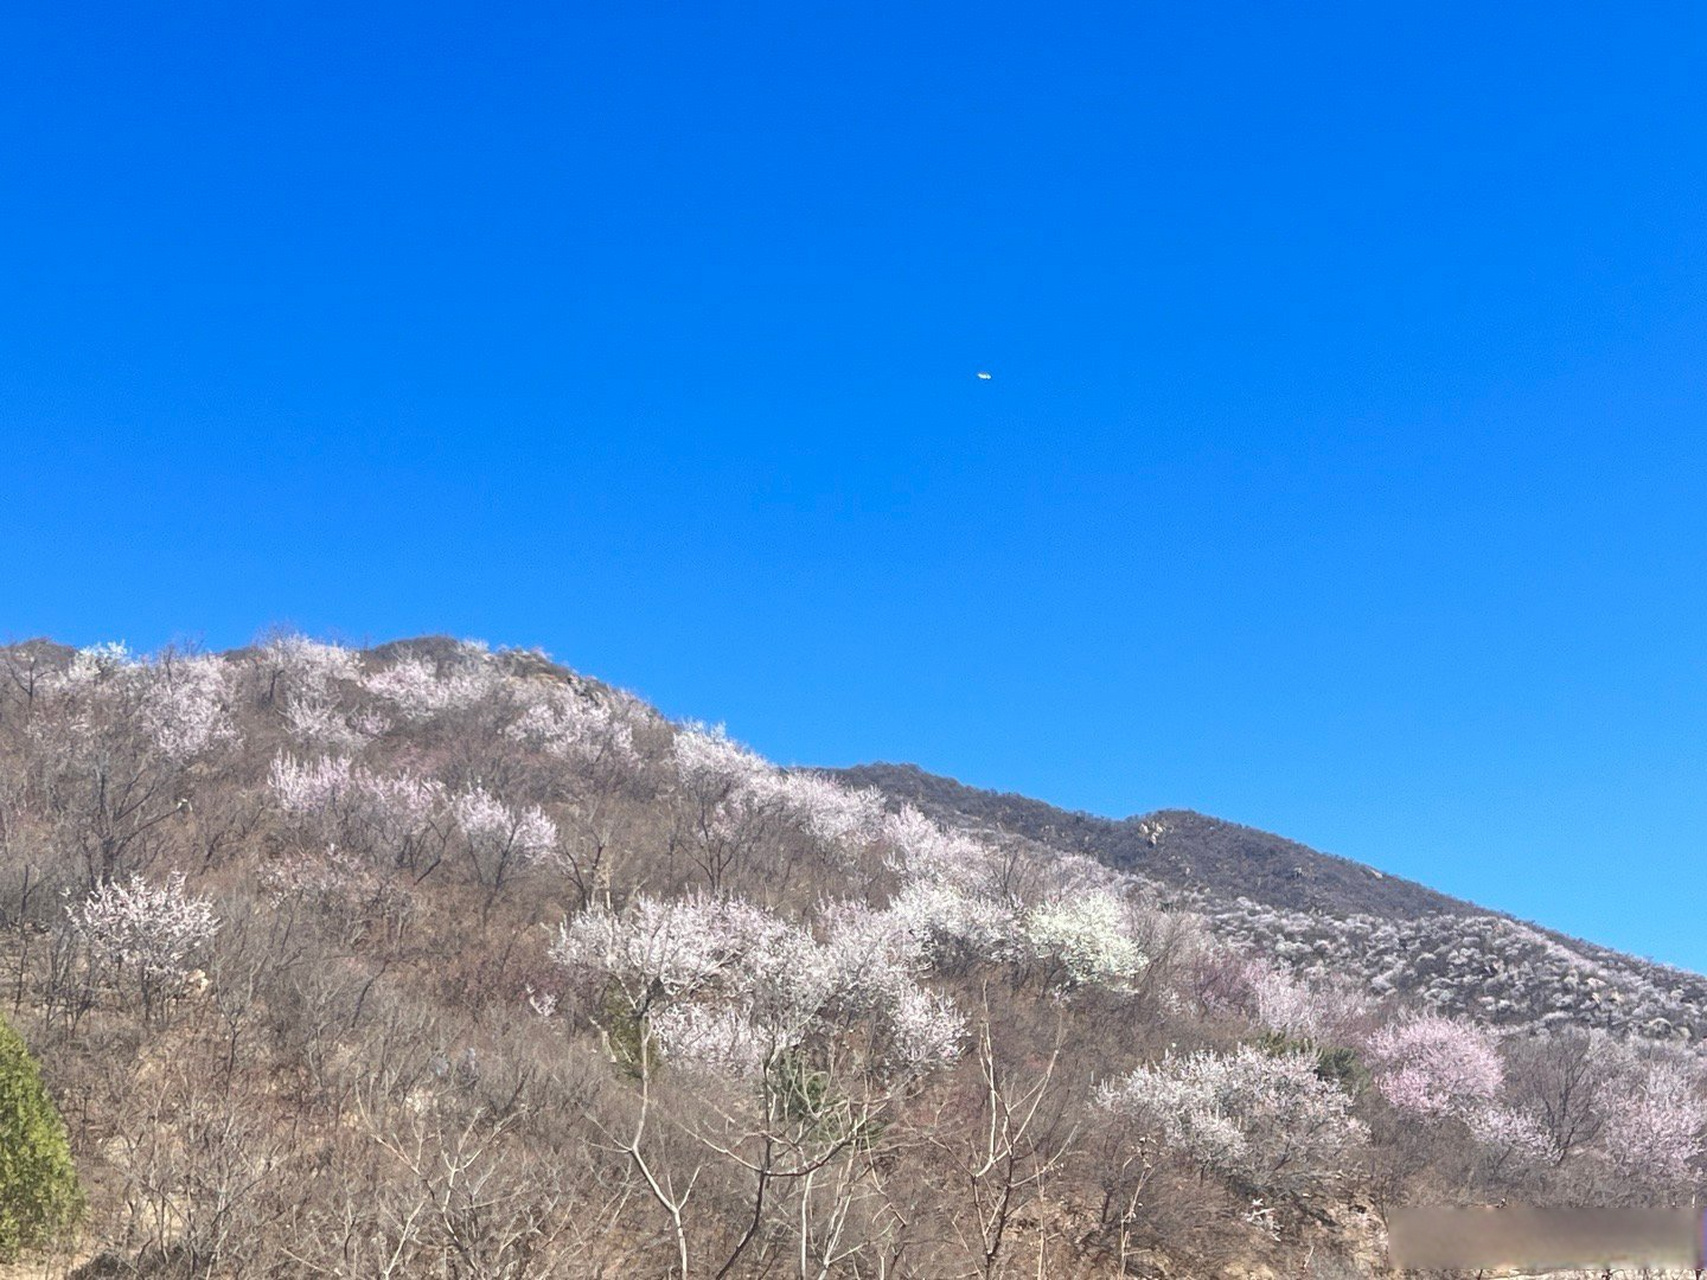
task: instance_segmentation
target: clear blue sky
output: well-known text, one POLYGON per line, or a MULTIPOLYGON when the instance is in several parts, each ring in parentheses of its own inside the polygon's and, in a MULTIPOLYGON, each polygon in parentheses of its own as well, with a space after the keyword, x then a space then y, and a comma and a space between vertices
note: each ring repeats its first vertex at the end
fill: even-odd
POLYGON ((22 4, 9 7, 0 46, 0 601, 0 633, 234 646, 272 622, 360 641, 435 630, 533 646, 795 763, 892 759, 1110 815, 1184 805, 1264 827, 1597 940, 1707 969, 1702 913, 1707 827, 1707 10, 1698 5, 724 4, 22 4))

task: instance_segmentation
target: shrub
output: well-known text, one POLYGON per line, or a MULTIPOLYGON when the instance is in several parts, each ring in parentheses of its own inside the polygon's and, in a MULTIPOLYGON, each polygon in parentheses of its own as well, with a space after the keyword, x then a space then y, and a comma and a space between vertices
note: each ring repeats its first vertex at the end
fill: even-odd
POLYGON ((64 1235, 81 1216, 84 1200, 71 1159, 64 1125, 41 1080, 39 1069, 20 1036, 0 1019, 0 1260, 11 1261, 22 1251, 45 1247, 64 1235))

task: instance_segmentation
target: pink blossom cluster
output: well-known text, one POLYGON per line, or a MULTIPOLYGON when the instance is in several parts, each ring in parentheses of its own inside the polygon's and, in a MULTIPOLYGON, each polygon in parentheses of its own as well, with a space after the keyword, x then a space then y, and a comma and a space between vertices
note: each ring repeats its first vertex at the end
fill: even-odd
POLYGON ((1319 1045, 1358 1043, 1360 1026, 1370 1014, 1368 998, 1343 986, 1305 983, 1272 963, 1253 959, 1244 963, 1242 975, 1249 991, 1256 1021, 1264 1028, 1292 1040, 1319 1045))
POLYGON ((1492 1103, 1501 1090, 1504 1072, 1499 1054, 1488 1033, 1468 1023, 1431 1013, 1406 1018, 1383 1027, 1369 1041, 1367 1051, 1379 1092, 1398 1110, 1425 1117, 1465 1116, 1492 1103))
POLYGON ((1636 1063, 1604 1091, 1601 1104, 1603 1115, 1602 1142, 1617 1168, 1641 1180, 1664 1184, 1681 1184, 1689 1180, 1703 1153, 1703 1131, 1707 1124, 1707 1102, 1703 1101, 1698 1067, 1670 1057, 1636 1063))
POLYGON ((189 959, 209 944, 219 927, 209 900, 185 894, 183 874, 175 872, 157 886, 134 874, 128 882, 111 882, 98 886, 82 902, 66 907, 71 926, 98 957, 152 977, 177 976, 187 972, 189 959))

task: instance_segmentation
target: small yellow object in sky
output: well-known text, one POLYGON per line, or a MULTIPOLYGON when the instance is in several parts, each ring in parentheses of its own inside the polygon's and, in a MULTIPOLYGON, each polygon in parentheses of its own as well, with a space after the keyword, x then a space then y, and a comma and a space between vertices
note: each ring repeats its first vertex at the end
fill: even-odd
POLYGON ((992 374, 987 371, 981 370, 976 373, 976 377, 980 380, 987 381, 991 380, 992 374))

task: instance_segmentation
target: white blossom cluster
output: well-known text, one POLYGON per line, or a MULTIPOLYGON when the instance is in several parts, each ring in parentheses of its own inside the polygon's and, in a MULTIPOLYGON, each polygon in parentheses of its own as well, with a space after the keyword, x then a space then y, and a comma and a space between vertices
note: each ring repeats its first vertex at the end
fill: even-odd
POLYGON ((684 787, 694 795, 717 801, 745 787, 762 786, 775 770, 764 759, 731 739, 721 727, 690 724, 679 729, 672 742, 672 751, 677 774, 684 787))
POLYGON ((64 673, 45 682, 44 690, 85 703, 85 713, 74 720, 74 728, 87 728, 86 714, 97 704, 107 704, 139 727, 152 747, 174 765, 184 765, 221 745, 237 741, 238 734, 230 713, 230 664, 220 657, 208 655, 184 657, 168 652, 156 658, 138 658, 120 642, 87 647, 76 652, 64 673))
POLYGON ((82 902, 66 907, 70 923, 98 957, 153 978, 179 976, 187 972, 189 959, 210 942, 219 928, 210 901, 185 894, 183 874, 174 872, 159 886, 133 875, 128 882, 109 882, 98 887, 82 902))
POLYGON ((909 804, 886 818, 883 834, 890 851, 890 867, 906 881, 942 884, 970 897, 996 899, 1005 896, 1003 867, 996 849, 960 831, 943 827, 909 804))
POLYGON ((386 729, 385 721, 369 708, 347 713, 341 706, 340 689, 360 684, 361 670, 358 656, 351 650, 298 635, 288 635, 273 639, 263 649, 263 659, 275 672, 274 694, 293 739, 308 747, 344 752, 355 750, 386 729))
POLYGON ((1273 1055, 1243 1045, 1230 1054, 1202 1053, 1167 1058, 1100 1087, 1097 1104, 1114 1119, 1132 1126, 1141 1141, 1146 1138, 1245 1189, 1262 1194, 1293 1194, 1311 1189, 1337 1178, 1351 1153, 1367 1134, 1350 1112, 1350 1097, 1340 1087, 1318 1076, 1313 1055, 1293 1053, 1273 1055))
POLYGON ((965 1023, 949 1000, 918 985, 912 970, 919 958, 909 939, 876 914, 850 904, 826 910, 819 936, 740 900, 702 896, 665 901, 641 894, 619 912, 597 905, 561 925, 552 956, 575 976, 612 982, 637 1016, 644 1017, 662 1055, 679 1063, 743 1074, 762 1069, 784 1053, 812 1043, 832 1041, 853 1021, 869 1021, 877 1034, 884 1067, 900 1074, 918 1074, 955 1059, 965 1023))
POLYGON ((1000 961, 1031 959, 1058 964, 1066 987, 1095 984, 1116 987, 1130 983, 1148 963, 1140 942, 1137 911, 1119 879, 1102 870, 1092 873, 1080 859, 1063 858, 1032 868, 1042 883, 1043 897, 1027 906, 1010 886, 1014 863, 1004 852, 963 832, 945 829, 910 806, 886 818, 884 832, 892 868, 904 881, 888 910, 938 957, 954 951, 1000 961))
POLYGON ((1000 960, 1018 959, 1024 952, 1017 900, 1004 884, 1003 865, 993 848, 960 832, 942 827, 909 805, 886 818, 883 834, 890 867, 903 881, 888 910, 939 959, 957 949, 978 957, 1000 960))
POLYGON ((549 817, 538 807, 513 808, 480 786, 475 786, 452 800, 451 810, 476 856, 482 863, 498 863, 513 857, 525 864, 549 864, 556 861, 559 831, 549 817))
POLYGON ((1495 1153, 1499 1158, 1512 1160, 1520 1164, 1536 1164, 1556 1158, 1557 1152, 1554 1142, 1541 1122, 1527 1113, 1508 1106, 1490 1104, 1471 1111, 1465 1118, 1470 1132, 1477 1143, 1495 1153))
POLYGON ((442 675, 434 664, 415 656, 403 656, 384 669, 367 677, 363 683, 368 691, 386 702, 405 723, 420 723, 449 712, 464 710, 492 697, 504 683, 502 674, 483 650, 466 644, 459 651, 459 659, 442 675))
POLYGON ((1135 938, 1129 902, 1107 891, 1096 890, 1063 898, 1052 899, 1030 909, 1023 918, 1023 936, 1035 957, 1057 960, 1065 970, 1069 985, 1097 984, 1115 987, 1131 981, 1148 963, 1135 938))
POLYGON ((715 982, 731 966, 762 927, 763 913, 743 901, 705 897, 664 900, 643 894, 635 896, 620 913, 596 904, 561 925, 551 956, 573 973, 596 972, 615 981, 634 1010, 646 1011, 655 995, 673 999, 690 996, 715 982))
POLYGON ((106 642, 81 648, 74 654, 63 678, 68 686, 85 686, 132 671, 141 661, 132 654, 123 642, 106 642))
POLYGON ((263 660, 300 690, 324 691, 336 682, 358 682, 361 678, 360 660, 356 652, 340 645, 322 642, 297 634, 274 637, 262 649, 263 660))
POLYGON ((620 712, 600 700, 570 689, 555 688, 536 696, 505 731, 509 738, 563 760, 585 765, 607 764, 632 770, 641 762, 634 742, 633 729, 620 712))
POLYGON ((879 792, 847 788, 816 773, 782 771, 730 738, 722 728, 690 723, 677 731, 672 744, 673 760, 681 787, 698 804, 704 824, 703 839, 736 843, 771 820, 787 821, 828 852, 844 854, 882 838, 887 818, 879 792))
POLYGON ((881 830, 885 815, 882 796, 874 790, 848 788, 820 775, 802 772, 776 774, 770 781, 771 790, 784 812, 790 815, 808 835, 826 847, 871 843, 881 830))
POLYGON ((229 665, 217 656, 201 656, 156 663, 149 668, 140 708, 141 722, 160 752, 179 765, 199 756, 214 746, 236 740, 238 735, 229 711, 229 665))
POLYGON ((427 830, 446 805, 446 791, 440 782, 406 773, 372 773, 346 757, 322 756, 305 762, 283 752, 273 760, 269 775, 270 787, 282 810, 298 825, 329 842, 342 841, 374 849, 399 850, 427 830))

